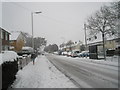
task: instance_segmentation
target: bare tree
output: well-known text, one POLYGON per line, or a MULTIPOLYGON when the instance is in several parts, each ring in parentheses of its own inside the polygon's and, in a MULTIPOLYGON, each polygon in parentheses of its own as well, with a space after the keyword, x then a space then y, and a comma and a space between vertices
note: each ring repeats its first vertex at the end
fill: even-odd
POLYGON ((66 44, 66 46, 69 46, 69 50, 72 51, 72 49, 71 45, 75 43, 71 40, 69 40, 66 44))
POLYGON ((58 46, 61 48, 65 46, 65 43, 63 43, 58 46))
POLYGON ((52 44, 49 45, 44 48, 44 51, 49 52, 53 52, 58 51, 58 47, 57 44, 53 44, 51 45, 52 44))
POLYGON ((111 8, 107 6, 103 6, 102 8, 101 6, 101 9, 95 13, 95 15, 88 18, 86 26, 87 26, 87 30, 88 30, 91 32, 88 34, 93 35, 95 36, 96 34, 101 32, 102 34, 103 46, 103 50, 105 61, 106 59, 105 44, 105 35, 108 35, 106 34, 111 35, 116 35, 117 34, 116 25, 116 17, 115 13, 113 13, 111 9, 109 9, 111 8))
MULTIPOLYGON (((113 2, 111 3, 111 9, 113 13, 114 13, 117 18, 116 18, 116 21, 117 21, 116 27, 117 27, 117 31, 118 31, 118 37, 120 38, 120 1, 117 2, 113 2)), ((120 40, 119 41, 120 41, 120 40)), ((120 43, 120 42, 119 42, 120 43)))
POLYGON ((34 39, 34 47, 35 49, 40 48, 43 44, 45 46, 47 42, 45 39, 46 38, 36 37, 34 39))
MULTIPOLYGON (((36 49, 41 47, 42 46, 46 46, 47 42, 48 41, 44 38, 40 37, 35 37, 34 39, 33 37, 34 41, 34 48, 36 49)), ((32 36, 27 33, 23 32, 22 32, 24 36, 26 39, 25 47, 26 46, 32 47, 32 40, 32 36)))

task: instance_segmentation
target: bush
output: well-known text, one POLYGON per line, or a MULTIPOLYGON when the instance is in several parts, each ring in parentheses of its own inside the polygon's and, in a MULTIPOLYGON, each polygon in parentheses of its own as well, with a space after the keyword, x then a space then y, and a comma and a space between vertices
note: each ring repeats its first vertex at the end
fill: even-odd
POLYGON ((18 65, 17 61, 13 61, 15 62, 4 62, 2 65, 2 88, 6 89, 9 88, 16 78, 15 76, 18 70, 18 65))

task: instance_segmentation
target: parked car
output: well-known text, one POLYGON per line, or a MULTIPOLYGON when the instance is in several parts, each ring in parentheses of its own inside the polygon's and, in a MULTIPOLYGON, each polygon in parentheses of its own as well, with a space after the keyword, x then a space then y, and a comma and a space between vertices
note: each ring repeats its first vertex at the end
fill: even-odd
POLYGON ((33 48, 29 47, 23 47, 21 51, 20 51, 16 53, 21 56, 25 54, 29 55, 33 53, 34 52, 33 48))
POLYGON ((25 57, 29 56, 26 54, 21 55, 24 57, 25 57))
POLYGON ((53 52, 53 54, 58 55, 58 54, 57 50, 56 52, 53 52))
POLYGON ((70 56, 72 56, 72 52, 68 52, 67 54, 68 58, 70 56))
POLYGON ((76 52, 74 50, 71 55, 71 57, 77 57, 78 56, 76 52))
POLYGON ((58 52, 58 55, 62 55, 62 51, 60 49, 58 52))
POLYGON ((89 51, 82 51, 82 52, 78 54, 78 57, 89 57, 89 51))
POLYGON ((61 53, 63 54, 61 55, 65 55, 63 56, 67 55, 67 52, 66 51, 61 53))

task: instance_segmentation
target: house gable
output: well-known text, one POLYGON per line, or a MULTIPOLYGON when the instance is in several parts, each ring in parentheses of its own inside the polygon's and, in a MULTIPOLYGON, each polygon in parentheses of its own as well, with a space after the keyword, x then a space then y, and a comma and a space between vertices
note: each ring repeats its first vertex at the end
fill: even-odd
POLYGON ((22 32, 14 31, 13 31, 11 35, 11 46, 15 48, 13 50, 17 51, 15 52, 22 50, 22 48, 25 44, 25 38, 22 32))

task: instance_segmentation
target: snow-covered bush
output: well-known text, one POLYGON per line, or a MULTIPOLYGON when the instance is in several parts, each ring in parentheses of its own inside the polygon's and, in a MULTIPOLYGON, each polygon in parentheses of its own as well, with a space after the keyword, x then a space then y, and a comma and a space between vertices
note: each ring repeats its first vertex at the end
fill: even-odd
POLYGON ((18 70, 18 63, 17 58, 18 56, 16 52, 12 51, 2 51, 4 52, 0 53, 0 66, 2 66, 2 88, 6 89, 11 86, 11 85, 15 79, 16 77, 15 76, 18 70))
POLYGON ((12 51, 2 51, 4 52, 0 53, 0 65, 5 62, 10 62, 8 61, 13 62, 15 59, 16 61, 18 56, 16 52, 12 51))

